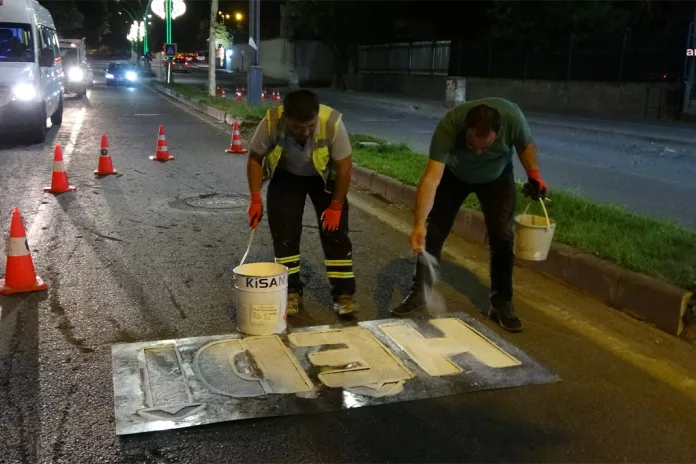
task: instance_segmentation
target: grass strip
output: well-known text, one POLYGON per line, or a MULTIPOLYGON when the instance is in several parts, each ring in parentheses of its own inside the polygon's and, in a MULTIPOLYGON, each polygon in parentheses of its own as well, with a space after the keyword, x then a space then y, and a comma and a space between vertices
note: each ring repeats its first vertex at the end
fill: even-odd
POLYGON ((195 85, 170 83, 164 86, 173 91, 195 100, 199 103, 210 106, 242 119, 254 119, 258 121, 265 116, 266 111, 270 108, 275 105, 271 103, 262 102, 259 106, 251 106, 245 101, 239 101, 232 99, 219 96, 210 96, 207 91, 207 85, 195 85))
MULTIPOLYGON (((672 222, 635 215, 618 206, 592 203, 576 193, 554 189, 549 197, 553 200, 547 206, 549 216, 557 222, 554 240, 636 272, 642 273, 673 284, 696 293, 696 233, 672 222)), ((417 185, 428 158, 412 151, 406 144, 390 144, 384 140, 370 136, 358 134, 351 136, 354 163, 413 186, 417 185), (363 146, 358 142, 376 142, 379 146, 363 146)), ((480 211, 480 206, 474 194, 466 200, 464 206, 480 211)), ((517 207, 519 214, 529 204, 529 200, 520 195, 517 207)))

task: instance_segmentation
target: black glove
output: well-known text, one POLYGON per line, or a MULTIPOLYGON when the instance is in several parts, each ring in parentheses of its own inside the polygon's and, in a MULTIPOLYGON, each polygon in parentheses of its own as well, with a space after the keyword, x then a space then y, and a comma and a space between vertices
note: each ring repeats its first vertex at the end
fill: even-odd
POLYGON ((528 182, 524 186, 522 191, 525 196, 530 197, 537 202, 540 199, 544 199, 549 190, 547 185, 544 181, 540 176, 538 171, 532 171, 529 173, 528 182))

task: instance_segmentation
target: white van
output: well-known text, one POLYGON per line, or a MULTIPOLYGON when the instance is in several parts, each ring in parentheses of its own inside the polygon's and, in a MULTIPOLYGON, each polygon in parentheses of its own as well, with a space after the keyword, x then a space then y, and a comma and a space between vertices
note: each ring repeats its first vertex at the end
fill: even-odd
POLYGON ((46 136, 46 119, 50 116, 52 124, 57 125, 62 124, 63 108, 63 73, 58 40, 53 19, 47 9, 34 0, 0 0, 0 131, 27 132, 36 143, 44 143, 46 136))

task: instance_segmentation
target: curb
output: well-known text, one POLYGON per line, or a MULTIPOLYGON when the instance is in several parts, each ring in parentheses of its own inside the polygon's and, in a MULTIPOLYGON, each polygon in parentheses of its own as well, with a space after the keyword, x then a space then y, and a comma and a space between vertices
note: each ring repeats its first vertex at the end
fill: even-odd
POLYGON ((226 123, 232 126, 235 120, 240 121, 233 116, 213 107, 202 104, 193 99, 173 91, 157 83, 155 83, 150 86, 157 92, 166 95, 179 101, 201 113, 205 114, 217 120, 217 121, 226 123))
MULTIPOLYGON (((538 262, 519 260, 515 263, 561 280, 592 295, 613 307, 673 335, 691 338, 696 335, 696 323, 686 327, 684 318, 692 293, 674 285, 620 267, 562 244, 553 243, 546 261, 538 262)), ((353 162, 352 177, 353 184, 392 203, 415 209, 416 199, 416 188, 357 165, 353 162)), ((451 231, 482 245, 486 245, 486 229, 482 213, 462 207, 451 231)), ((237 120, 235 116, 196 101, 164 87, 160 84, 152 84, 153 89, 221 122, 231 125, 237 120)))
MULTIPOLYGON (((592 295, 613 307, 650 324, 672 335, 680 336, 684 333, 685 325, 684 318, 692 293, 676 286, 645 275, 634 272, 574 249, 566 245, 554 243, 546 260, 540 262, 517 260, 515 263, 561 280, 592 295)), ((352 180, 355 185, 393 203, 409 207, 412 211, 415 207, 416 188, 361 167, 353 163, 352 180)), ((482 245, 486 244, 486 229, 482 213, 462 207, 455 221, 452 231, 482 245)))

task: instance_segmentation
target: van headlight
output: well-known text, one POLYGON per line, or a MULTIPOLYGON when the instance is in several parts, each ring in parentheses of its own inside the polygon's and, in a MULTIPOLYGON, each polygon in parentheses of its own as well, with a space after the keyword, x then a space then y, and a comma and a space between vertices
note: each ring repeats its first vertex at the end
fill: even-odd
POLYGON ((108 79, 113 79, 114 77, 114 75, 110 73, 107 72, 105 75, 105 78, 108 79))
POLYGON ((15 99, 21 101, 28 101, 36 99, 37 95, 37 91, 35 86, 30 83, 21 83, 16 85, 13 89, 13 94, 15 99))
POLYGON ((131 81, 135 81, 137 77, 136 73, 132 71, 128 71, 126 74, 126 76, 127 80, 131 81))
POLYGON ((71 68, 68 72, 68 77, 69 81, 74 82, 80 82, 84 79, 84 75, 83 71, 79 68, 71 68))

